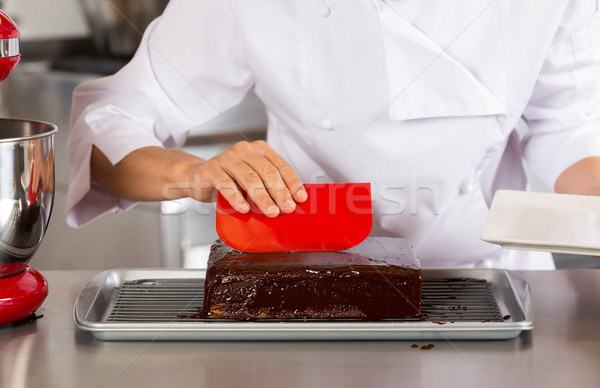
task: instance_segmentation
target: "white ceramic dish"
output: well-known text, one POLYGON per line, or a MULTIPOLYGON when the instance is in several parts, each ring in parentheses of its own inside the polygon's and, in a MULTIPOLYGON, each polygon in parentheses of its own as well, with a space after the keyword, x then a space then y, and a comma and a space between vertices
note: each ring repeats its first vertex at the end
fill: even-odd
POLYGON ((488 217, 481 233, 481 239, 488 242, 498 244, 507 249, 532 250, 574 254, 600 255, 600 197, 562 194, 529 192, 508 190, 499 190, 494 196, 488 217))

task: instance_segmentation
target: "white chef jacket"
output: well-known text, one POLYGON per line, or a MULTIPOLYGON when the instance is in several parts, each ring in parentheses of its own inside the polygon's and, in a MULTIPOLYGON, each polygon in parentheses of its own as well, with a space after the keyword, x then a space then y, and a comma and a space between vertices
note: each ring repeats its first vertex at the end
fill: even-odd
POLYGON ((252 87, 265 104, 268 118, 268 143, 293 166, 304 182, 372 182, 374 222, 372 235, 405 237, 412 241, 424 266, 488 266, 518 268, 552 267, 548 260, 519 257, 479 238, 494 191, 500 188, 526 189, 527 182, 520 163, 523 155, 540 178, 551 189, 562 170, 587 156, 600 156, 600 21, 598 0, 427 0, 171 0, 164 14, 149 27, 133 60, 115 75, 82 84, 75 90, 68 152, 73 166, 67 204, 67 222, 78 227, 105 213, 124 210, 134 204, 90 182, 89 164, 92 144, 96 146, 115 164, 130 152, 144 146, 181 147, 189 130, 214 118, 239 103, 252 87), (522 116, 528 124, 528 132, 521 140, 514 129, 522 116))

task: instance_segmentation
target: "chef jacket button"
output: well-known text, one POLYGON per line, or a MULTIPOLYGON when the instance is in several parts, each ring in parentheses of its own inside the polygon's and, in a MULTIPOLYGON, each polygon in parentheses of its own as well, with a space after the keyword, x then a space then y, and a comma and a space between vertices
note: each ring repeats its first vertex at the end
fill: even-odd
POLYGON ((467 180, 460 185, 460 193, 463 194, 469 194, 474 192, 475 188, 475 184, 469 180, 467 180))
POLYGON ((333 122, 330 118, 326 117, 321 120, 320 124, 322 128, 322 129, 327 130, 329 131, 333 129, 334 125, 333 126, 333 122))
POLYGON ((491 268, 493 267, 493 263, 492 260, 488 259, 486 259, 482 261, 480 265, 481 268, 491 268))
POLYGON ((328 5, 324 4, 323 4, 319 7, 318 11, 319 15, 323 17, 328 17, 331 13, 331 9, 328 5))

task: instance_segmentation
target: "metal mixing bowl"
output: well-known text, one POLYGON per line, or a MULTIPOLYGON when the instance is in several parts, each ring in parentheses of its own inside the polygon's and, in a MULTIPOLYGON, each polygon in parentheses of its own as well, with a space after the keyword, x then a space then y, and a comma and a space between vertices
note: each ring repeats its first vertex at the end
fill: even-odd
POLYGON ((100 54, 115 57, 131 57, 135 52, 141 40, 143 32, 151 21, 162 14, 169 0, 113 0, 109 1, 97 0, 79 0, 91 30, 93 42, 100 54))
POLYGON ((41 243, 46 231, 51 214, 54 196, 54 134, 58 130, 55 125, 43 122, 9 119, 0 119, 0 278, 10 275, 21 270, 34 254, 41 243))

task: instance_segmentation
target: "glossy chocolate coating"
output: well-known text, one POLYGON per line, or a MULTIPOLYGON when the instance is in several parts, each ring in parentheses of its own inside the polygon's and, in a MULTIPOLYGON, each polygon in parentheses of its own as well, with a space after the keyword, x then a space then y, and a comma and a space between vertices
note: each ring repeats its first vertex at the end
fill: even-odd
POLYGON ((346 251, 334 252, 245 253, 233 249, 219 241, 212 245, 206 277, 203 316, 209 318, 222 318, 243 320, 312 318, 317 319, 351 319, 374 320, 385 318, 401 318, 418 315, 420 311, 421 297, 421 271, 420 264, 408 240, 396 238, 368 238, 363 243, 346 251))

